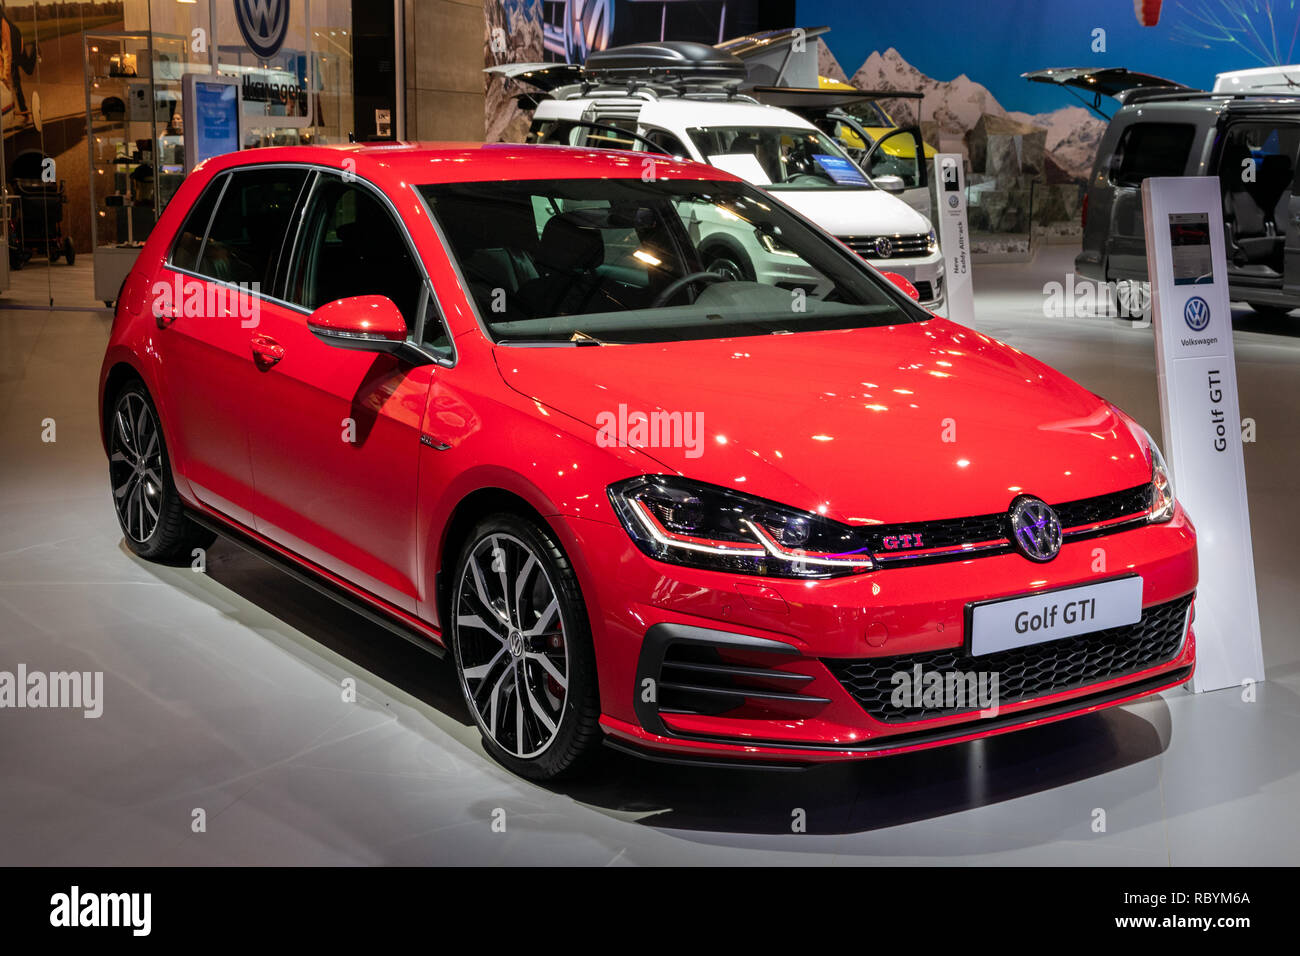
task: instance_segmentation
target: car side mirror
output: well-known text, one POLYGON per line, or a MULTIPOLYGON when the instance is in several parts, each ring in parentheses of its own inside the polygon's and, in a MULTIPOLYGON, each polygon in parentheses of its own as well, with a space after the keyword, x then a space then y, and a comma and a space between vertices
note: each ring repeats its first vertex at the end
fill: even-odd
POLYGON ((361 295, 336 300, 319 307, 307 317, 307 324, 310 331, 325 343, 336 347, 356 350, 392 353, 405 343, 408 334, 405 320, 397 306, 384 295, 361 295))
POLYGON ((896 175, 889 174, 887 175, 881 175, 873 178, 872 183, 878 188, 888 193, 895 194, 904 192, 906 187, 903 179, 896 175))
POLYGON ((906 294, 914 301, 920 302, 919 290, 907 278, 895 272, 884 272, 881 274, 906 294))

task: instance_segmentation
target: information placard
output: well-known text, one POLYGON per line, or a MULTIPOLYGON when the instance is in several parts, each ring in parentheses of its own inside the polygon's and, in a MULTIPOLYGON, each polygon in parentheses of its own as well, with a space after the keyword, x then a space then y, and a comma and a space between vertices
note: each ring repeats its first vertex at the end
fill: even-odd
POLYGON ((963 157, 959 154, 938 153, 934 158, 938 206, 936 223, 941 251, 944 257, 947 288, 946 303, 946 316, 954 321, 970 325, 974 318, 971 254, 963 164, 963 157))
POLYGON ((1173 475, 1176 494, 1196 526, 1199 561, 1199 582, 1196 600, 1197 665, 1192 687, 1199 693, 1264 678, 1229 300, 1219 179, 1212 177, 1162 177, 1145 179, 1142 190, 1156 345, 1164 447, 1173 475))
POLYGON ((218 155, 238 151, 242 145, 242 93, 238 78, 217 75, 188 73, 184 76, 183 84, 186 173, 190 172, 198 163, 218 155))

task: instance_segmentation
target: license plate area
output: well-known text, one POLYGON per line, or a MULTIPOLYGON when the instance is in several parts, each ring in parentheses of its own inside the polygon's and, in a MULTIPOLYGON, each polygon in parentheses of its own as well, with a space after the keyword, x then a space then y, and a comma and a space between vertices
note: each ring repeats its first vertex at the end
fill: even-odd
POLYGON ((967 652, 973 657, 1039 644, 1115 627, 1134 624, 1141 620, 1143 583, 1139 575, 1134 574, 1090 584, 1072 586, 967 604, 967 652))

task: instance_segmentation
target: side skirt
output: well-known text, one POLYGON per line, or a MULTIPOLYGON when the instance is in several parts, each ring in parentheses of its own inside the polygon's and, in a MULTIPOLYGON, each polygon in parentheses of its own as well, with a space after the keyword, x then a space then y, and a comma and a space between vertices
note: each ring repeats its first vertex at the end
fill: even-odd
POLYGON ((446 657, 447 650, 440 632, 330 573, 280 548, 253 532, 210 512, 199 511, 187 506, 186 513, 194 522, 230 540, 293 579, 438 658, 446 657))

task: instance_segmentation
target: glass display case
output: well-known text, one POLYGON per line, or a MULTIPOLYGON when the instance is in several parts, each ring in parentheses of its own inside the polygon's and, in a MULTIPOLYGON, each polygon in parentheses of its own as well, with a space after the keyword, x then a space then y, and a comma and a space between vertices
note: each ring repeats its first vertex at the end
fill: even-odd
POLYGON ((145 33, 85 33, 84 38, 87 124, 96 299, 111 303, 146 237, 184 178, 184 145, 182 128, 181 78, 186 68, 187 43, 184 37, 145 33))

